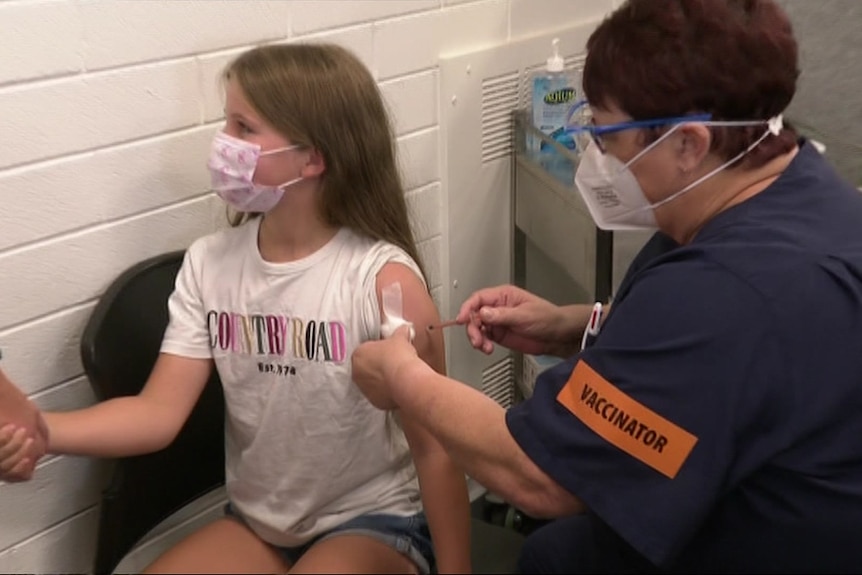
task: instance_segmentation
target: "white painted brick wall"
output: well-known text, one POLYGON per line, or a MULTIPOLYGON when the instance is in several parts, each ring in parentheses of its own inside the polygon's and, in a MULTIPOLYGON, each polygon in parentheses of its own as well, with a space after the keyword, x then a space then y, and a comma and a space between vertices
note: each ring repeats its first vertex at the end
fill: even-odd
MULTIPOLYGON (((2 0, 0 4, 0 212, 0 342, 4 369, 43 409, 64 410, 89 405, 95 400, 77 354, 81 332, 100 293, 121 270, 148 256, 183 247, 223 223, 223 206, 208 191, 204 164, 210 138, 223 115, 219 76, 227 61, 249 47, 267 42, 332 41, 354 50, 378 80, 393 117, 413 222, 432 285, 432 295, 439 305, 446 266, 441 212, 446 186, 441 179, 438 60, 441 55, 464 52, 591 18, 610 10, 612 0, 341 0, 247 1, 96 0, 2 0)), ((0 573, 81 572, 90 570, 98 515, 96 506, 109 464, 81 457, 50 457, 43 460, 32 483, 10 485, 0 483, 0 573)), ((124 562, 123 569, 140 570, 172 540, 219 513, 220 493, 155 530, 152 539, 124 562)))
POLYGON ((531 35, 538 29, 550 29, 559 26, 561 22, 584 22, 600 18, 612 9, 613 2, 607 1, 585 0, 542 0, 538 3, 534 0, 511 0, 511 28, 510 33, 512 38, 518 38, 531 35), (541 9, 537 9, 537 4, 541 4, 541 9))
POLYGON ((210 52, 233 46, 238 46, 285 38, 289 33, 290 2, 220 2, 205 1, 181 2, 141 0, 106 1, 102 0, 83 0, 78 6, 85 40, 83 50, 84 60, 88 70, 109 68, 141 62, 155 61, 210 52))
POLYGON ((82 47, 81 27, 76 6, 67 0, 57 0, 48 2, 7 2, 0 6, 0 36, 3 40, 3 51, 0 60, 0 86, 8 83, 21 82, 32 79, 47 78, 78 72, 84 67, 80 51, 82 47))

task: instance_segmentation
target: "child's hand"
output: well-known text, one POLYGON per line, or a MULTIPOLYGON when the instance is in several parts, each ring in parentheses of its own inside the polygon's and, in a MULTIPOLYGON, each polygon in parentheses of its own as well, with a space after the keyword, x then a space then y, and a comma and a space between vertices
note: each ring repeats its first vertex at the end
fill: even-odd
POLYGON ((32 476, 39 455, 33 452, 34 439, 28 436, 25 428, 9 424, 0 429, 0 481, 15 482, 29 480, 32 476))

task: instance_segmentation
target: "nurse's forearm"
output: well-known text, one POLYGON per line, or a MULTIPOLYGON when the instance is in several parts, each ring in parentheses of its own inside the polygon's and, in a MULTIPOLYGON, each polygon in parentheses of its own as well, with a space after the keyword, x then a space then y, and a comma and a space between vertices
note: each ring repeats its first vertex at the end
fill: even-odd
POLYGON ((535 517, 553 517, 570 515, 584 509, 580 502, 535 465, 521 449, 510 434, 505 421, 505 410, 492 399, 469 386, 437 373, 420 360, 406 364, 399 369, 393 385, 393 398, 405 415, 416 420, 437 438, 455 462, 483 486, 535 517))
MULTIPOLYGON (((554 339, 554 344, 550 345, 546 353, 565 359, 573 356, 579 351, 582 337, 591 316, 593 304, 571 304, 564 306, 560 306, 559 320, 554 339)), ((610 310, 610 304, 606 304, 603 309, 601 323, 606 319, 610 310)))

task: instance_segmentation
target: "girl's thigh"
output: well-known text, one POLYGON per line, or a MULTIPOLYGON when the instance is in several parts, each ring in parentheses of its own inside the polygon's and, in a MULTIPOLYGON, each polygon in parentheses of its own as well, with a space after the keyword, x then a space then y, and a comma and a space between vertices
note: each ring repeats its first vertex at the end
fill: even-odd
POLYGON ((246 526, 239 521, 231 518, 221 518, 197 530, 167 551, 146 568, 144 573, 210 573, 214 574, 227 573, 241 574, 264 573, 287 573, 291 567, 278 552, 259 538, 246 526))
POLYGON ((363 535, 346 534, 329 537, 316 543, 296 562, 290 574, 309 573, 331 573, 354 574, 362 573, 395 574, 416 574, 419 570, 413 561, 390 546, 376 539, 363 535))

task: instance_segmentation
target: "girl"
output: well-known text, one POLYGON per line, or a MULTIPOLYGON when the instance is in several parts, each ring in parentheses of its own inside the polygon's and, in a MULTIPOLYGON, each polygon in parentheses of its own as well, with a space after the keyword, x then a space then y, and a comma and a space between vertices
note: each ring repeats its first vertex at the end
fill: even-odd
MULTIPOLYGON (((159 358, 144 389, 138 396, 110 400, 76 412, 46 413, 51 452, 119 457, 159 450, 171 442, 192 410, 214 365, 223 383, 227 407, 226 484, 229 501, 225 517, 197 531, 149 566, 148 573, 189 572, 375 572, 428 573, 434 563, 429 536, 433 540, 439 572, 469 572, 469 504, 464 475, 429 434, 409 420, 394 421, 366 401, 351 380, 351 350, 405 321, 416 325, 414 343, 428 364, 442 373, 445 369, 441 334, 423 328, 440 320, 423 278, 396 163, 391 129, 376 82, 357 58, 337 45, 293 45, 262 46, 241 55, 225 72, 226 126, 215 138, 208 163, 215 191, 238 213, 233 227, 197 240, 188 250, 169 303, 170 319, 159 358)), ((7 434, 0 469, 12 469, 22 434, 7 434)))

